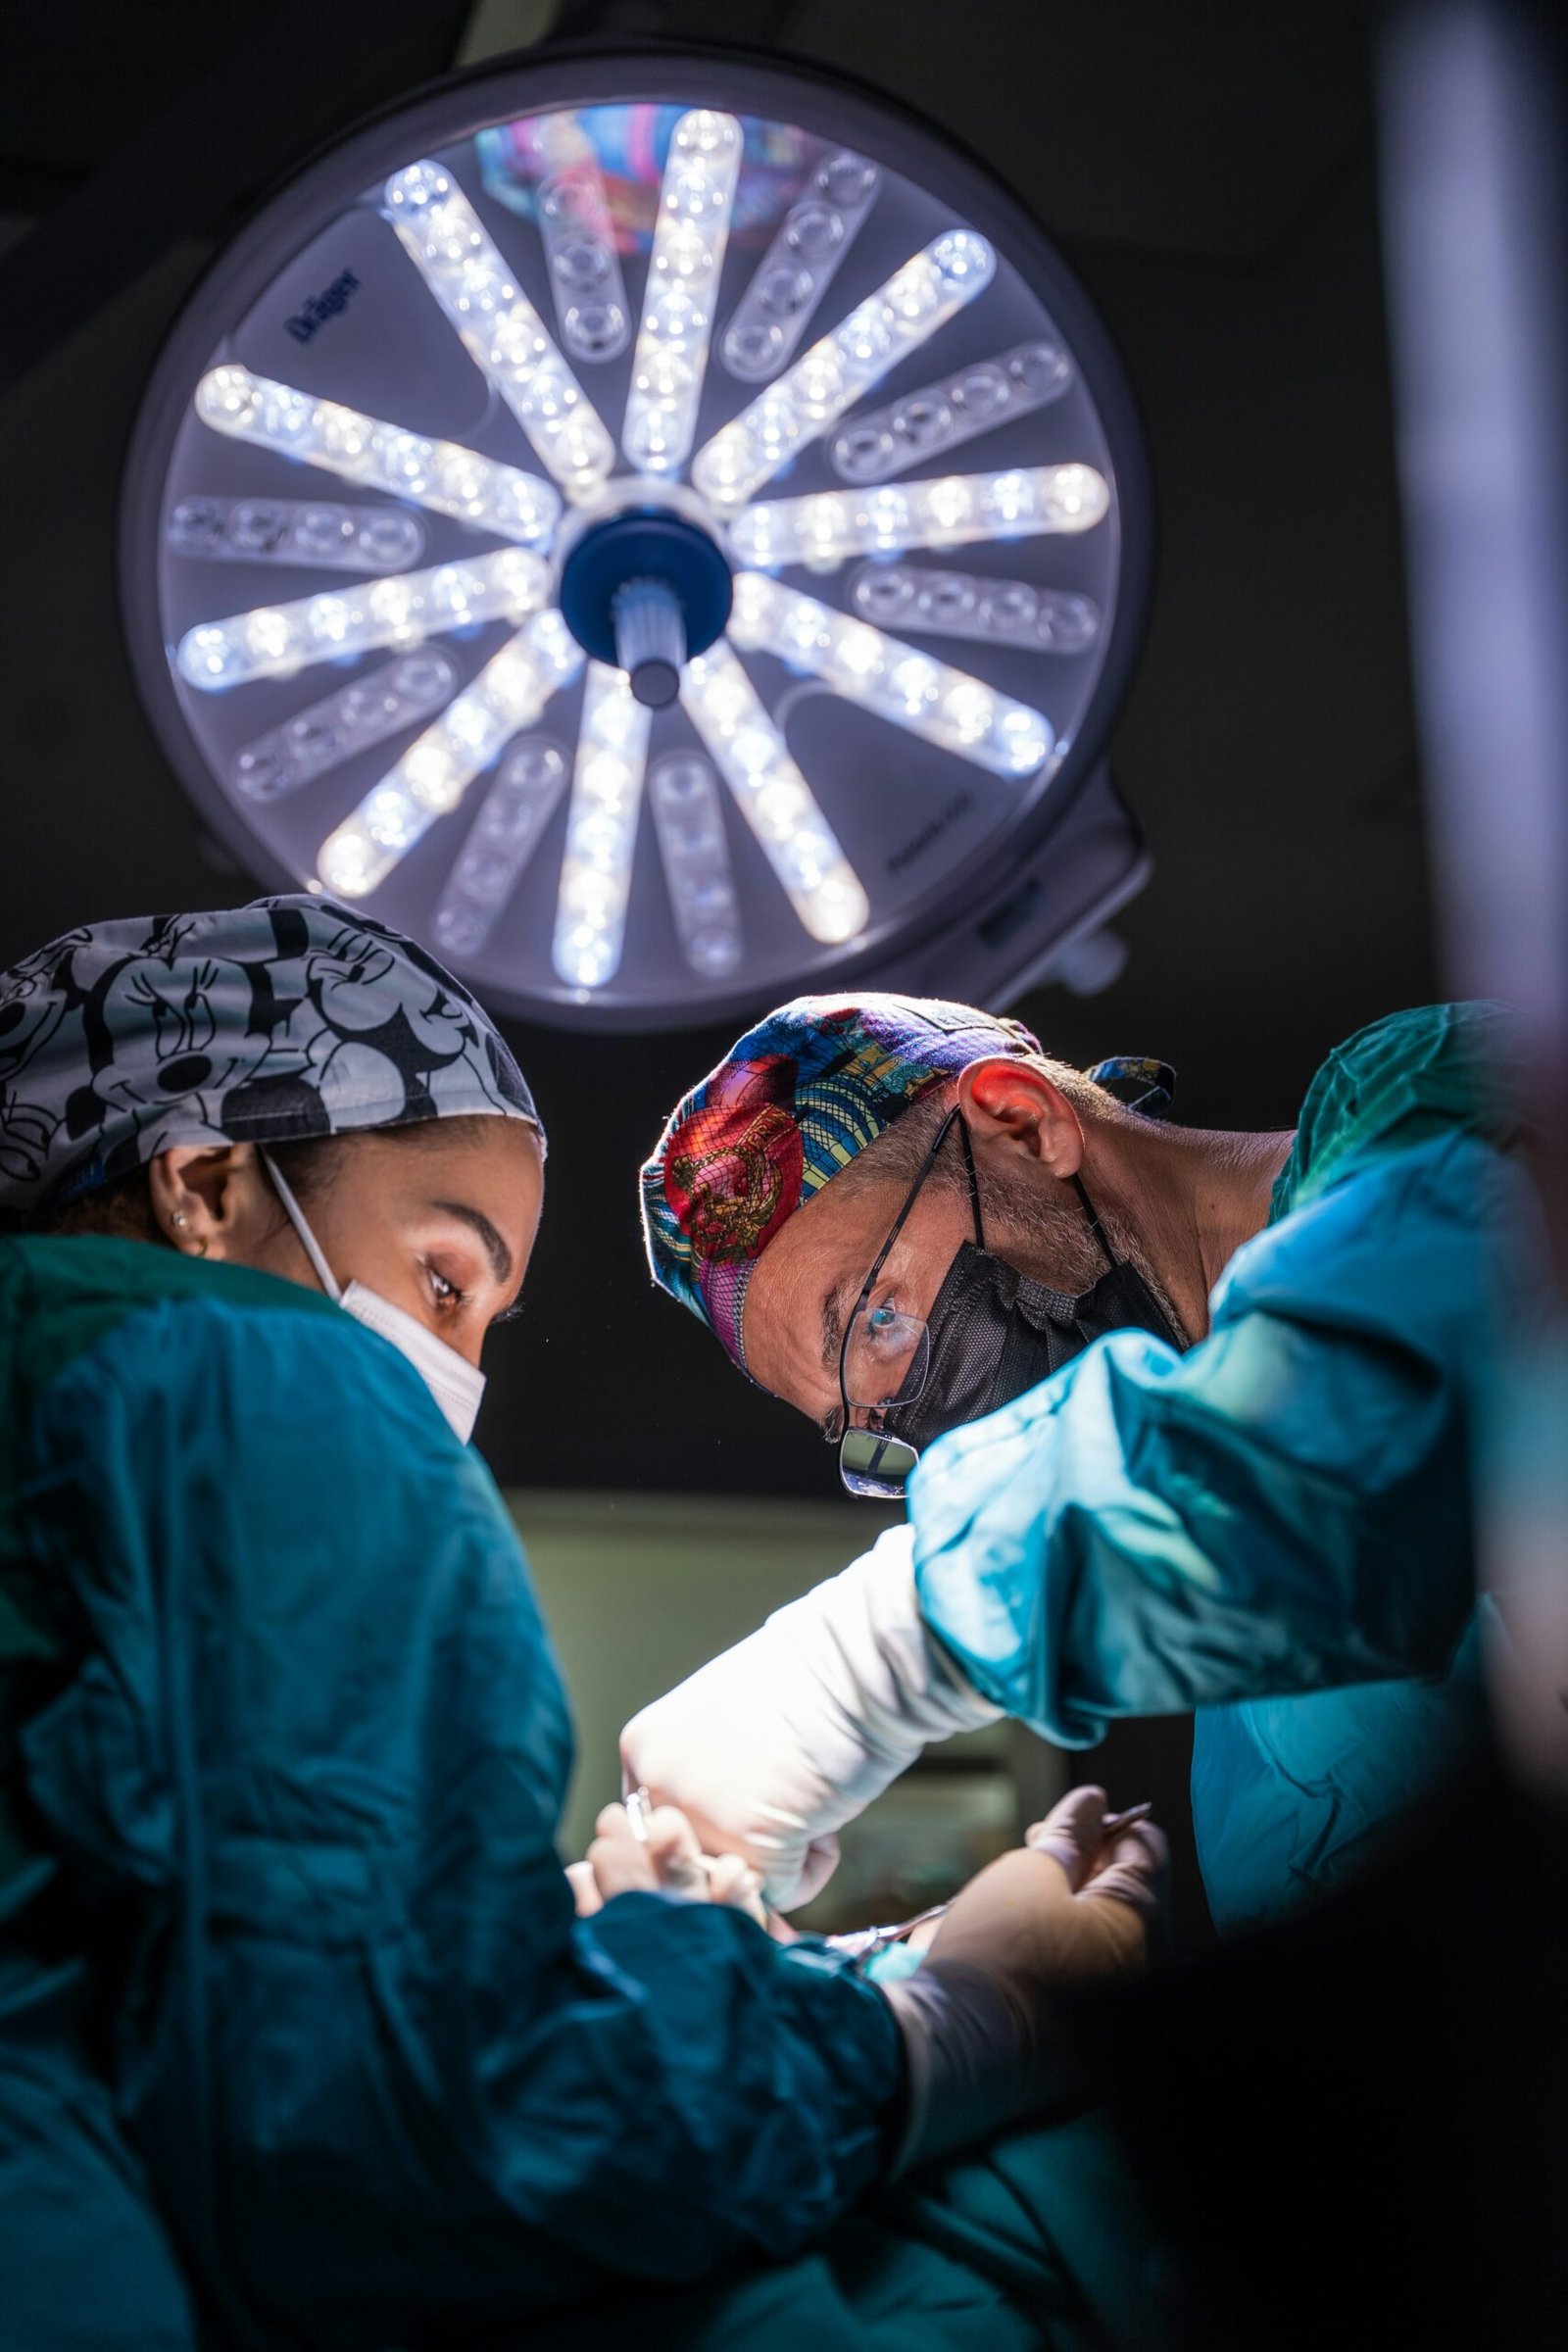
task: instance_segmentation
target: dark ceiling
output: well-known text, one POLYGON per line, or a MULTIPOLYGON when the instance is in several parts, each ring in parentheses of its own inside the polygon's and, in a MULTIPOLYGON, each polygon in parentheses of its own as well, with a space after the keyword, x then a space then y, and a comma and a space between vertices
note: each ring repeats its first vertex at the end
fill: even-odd
MULTIPOLYGON (((1117 924, 1132 953, 1121 979, 1096 999, 1043 991, 1021 1008, 1054 1050, 1073 1057, 1148 1049, 1180 1065, 1182 1114, 1194 1123, 1285 1125, 1324 1051, 1359 1022, 1434 989, 1389 412, 1365 19, 1360 7, 1060 0, 673 1, 614 7, 570 0, 553 12, 558 34, 752 41, 848 71, 915 104, 990 160, 1057 238, 1120 343, 1151 440, 1161 519, 1158 575, 1148 652, 1112 743, 1113 767, 1152 848, 1155 880, 1117 924)), ((8 734, 0 877, 0 966, 74 921, 248 896, 247 880, 204 842, 144 723, 121 647, 114 523, 124 444, 145 373, 193 275, 258 192, 359 113, 552 11, 544 0, 223 7, 207 0, 54 0, 5 11, 0 58, 0 528, 6 536, 0 695, 8 734)), ((707 1336, 647 1288, 634 1219, 634 1171, 670 1101, 729 1041, 716 1033, 623 1041, 514 1033, 554 1139, 546 1223, 521 1324, 498 1337, 480 1437, 509 1483, 828 1494, 831 1460, 804 1424, 734 1377, 707 1336)))

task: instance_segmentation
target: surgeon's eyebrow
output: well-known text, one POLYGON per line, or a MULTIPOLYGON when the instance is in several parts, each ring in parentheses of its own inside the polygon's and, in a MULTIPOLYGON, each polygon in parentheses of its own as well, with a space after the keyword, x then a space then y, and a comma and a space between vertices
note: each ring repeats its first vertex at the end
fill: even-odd
POLYGON ((485 1213, 468 1204, 440 1199, 430 1203, 433 1208, 448 1214, 466 1224, 476 1233, 484 1248, 497 1283, 504 1288, 514 1276, 514 1258, 505 1239, 485 1213))
POLYGON ((821 1361, 823 1369, 836 1377, 843 1341, 846 1311, 852 1288, 853 1277, 842 1277, 830 1286, 822 1300, 820 1318, 822 1335, 821 1361))

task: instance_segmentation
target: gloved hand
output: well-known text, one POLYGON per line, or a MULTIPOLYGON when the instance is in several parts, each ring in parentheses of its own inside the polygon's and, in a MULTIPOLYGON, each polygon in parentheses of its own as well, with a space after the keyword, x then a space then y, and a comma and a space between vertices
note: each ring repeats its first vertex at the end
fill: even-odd
POLYGON ((885 1532, 868 1554, 771 1616, 760 1629, 632 1718, 621 1735, 621 1758, 628 1780, 687 1813, 705 1850, 740 1852, 760 1872, 769 1900, 783 1910, 806 1902, 825 1884, 838 1860, 837 1832, 907 1768, 928 1742, 995 1721, 1002 1711, 980 1696, 919 1618, 913 1575, 912 1530, 906 1525, 885 1532))
POLYGON ((654 1810, 642 1838, 633 1832, 625 1805, 603 1807, 596 1822, 596 1837, 584 1860, 565 1867, 579 1917, 592 1917, 616 1895, 629 1890, 660 1891, 689 1900, 720 1903, 745 1910, 760 1927, 768 1925, 758 1876, 739 1854, 706 1857, 692 1826, 678 1810, 669 1807, 654 1810))
POLYGON ((971 1881, 948 1908, 930 1944, 931 1957, 973 1958, 964 1938, 975 1934, 992 1964, 1040 1991, 1141 1965, 1160 1921, 1167 1896, 1168 1845, 1160 1830, 1146 1818, 1106 1837, 1103 1825, 1111 1819, 1103 1788, 1089 1784, 1069 1790, 1024 1837, 1028 1853, 1048 1859, 1046 1886, 1036 1893, 1026 1860, 1006 1856, 971 1881), (1008 1872, 1017 1885, 1031 1888, 1031 1899, 1012 1913, 1004 1913, 992 1894, 1008 1872), (990 1896, 989 1907, 977 1898, 983 1890, 990 1896))

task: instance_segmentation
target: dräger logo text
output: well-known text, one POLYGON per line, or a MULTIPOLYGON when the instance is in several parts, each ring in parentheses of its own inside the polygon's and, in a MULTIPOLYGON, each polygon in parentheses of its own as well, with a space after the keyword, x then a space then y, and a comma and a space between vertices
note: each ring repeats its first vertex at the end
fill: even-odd
POLYGON ((973 793, 962 789, 918 832, 884 860, 885 870, 892 875, 901 872, 933 846, 942 835, 966 812, 973 804, 973 793))
POLYGON ((345 310, 351 297, 360 289, 360 281, 352 271, 344 270, 321 294, 308 298, 299 312, 284 320, 286 331, 299 343, 309 343, 321 327, 345 310))

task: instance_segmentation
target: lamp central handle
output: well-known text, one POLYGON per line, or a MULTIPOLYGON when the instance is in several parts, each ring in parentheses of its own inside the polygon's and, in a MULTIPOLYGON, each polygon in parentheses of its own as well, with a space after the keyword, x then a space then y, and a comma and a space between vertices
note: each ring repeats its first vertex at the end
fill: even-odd
POLYGON ((665 708, 676 700, 687 652, 685 613, 679 597, 666 581, 650 575, 627 579, 614 593, 612 605, 617 663, 629 676, 632 694, 639 703, 654 709, 665 708))

